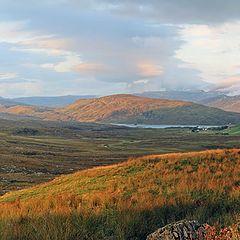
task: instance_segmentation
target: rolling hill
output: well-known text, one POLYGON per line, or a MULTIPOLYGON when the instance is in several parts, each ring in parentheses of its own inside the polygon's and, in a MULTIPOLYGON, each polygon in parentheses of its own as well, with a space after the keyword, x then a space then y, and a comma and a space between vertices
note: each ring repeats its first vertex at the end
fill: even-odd
POLYGON ((66 96, 62 96, 44 97, 29 97, 15 98, 10 100, 21 104, 30 105, 44 107, 49 107, 53 108, 60 107, 64 107, 68 105, 73 103, 79 99, 95 98, 94 97, 96 96, 90 95, 75 95, 77 96, 72 95, 68 95, 66 96))
POLYGON ((79 100, 63 109, 56 110, 56 113, 60 116, 66 117, 68 119, 87 122, 123 123, 144 124, 185 124, 220 125, 232 123, 240 123, 240 114, 236 113, 231 113, 197 104, 182 101, 157 99, 121 94, 123 95, 115 95, 94 99, 79 100))
POLYGON ((154 99, 142 97, 137 97, 132 95, 122 94, 118 95, 114 95, 93 99, 79 100, 63 109, 58 111, 71 118, 78 121, 97 122, 108 121, 112 121, 116 122, 124 120, 128 121, 128 119, 134 116, 139 116, 146 112, 162 109, 174 108, 186 106, 191 104, 186 102, 180 101, 174 101, 154 99))
POLYGON ((202 101, 202 104, 212 107, 218 108, 223 110, 232 112, 236 112, 240 113, 240 96, 220 96, 212 98, 208 99, 204 99, 206 100, 202 101))
POLYGON ((0 106, 6 106, 10 107, 11 106, 20 105, 22 104, 13 100, 0 97, 0 106))
POLYGON ((240 149, 233 150, 219 150, 189 153, 180 153, 148 156, 131 159, 127 162, 116 165, 91 169, 59 177, 52 181, 27 189, 5 194, 0 199, 0 239, 70 239, 117 239, 121 240, 128 239, 146 239, 147 235, 157 228, 181 219, 194 219, 212 224, 222 224, 226 226, 237 222, 239 216, 240 196, 240 178, 239 174, 240 162, 240 149))
POLYGON ((222 110, 189 102, 173 100, 164 100, 137 96, 125 94, 119 94, 99 98, 87 99, 81 99, 63 108, 57 108, 53 109, 30 106, 1 107, 0 112, 23 115, 31 116, 47 120, 73 121, 86 122, 115 123, 149 124, 167 124, 198 125, 223 125, 231 123, 233 124, 240 123, 240 113, 226 112, 222 110))
POLYGON ((137 93, 133 95, 146 97, 153 98, 171 100, 176 100, 187 101, 191 102, 200 103, 206 99, 208 99, 220 96, 226 96, 222 93, 217 91, 212 91, 194 90, 190 90, 180 91, 174 90, 176 91, 171 90, 173 91, 150 91, 141 93, 137 93))

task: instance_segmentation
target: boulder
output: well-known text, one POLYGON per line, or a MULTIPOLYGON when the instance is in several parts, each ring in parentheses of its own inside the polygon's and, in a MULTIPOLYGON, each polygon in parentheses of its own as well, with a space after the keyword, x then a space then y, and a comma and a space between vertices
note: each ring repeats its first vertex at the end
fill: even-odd
POLYGON ((147 237, 147 240, 204 240, 205 238, 205 225, 200 224, 198 221, 190 221, 184 220, 171 224, 167 225, 164 227, 159 229, 147 237))

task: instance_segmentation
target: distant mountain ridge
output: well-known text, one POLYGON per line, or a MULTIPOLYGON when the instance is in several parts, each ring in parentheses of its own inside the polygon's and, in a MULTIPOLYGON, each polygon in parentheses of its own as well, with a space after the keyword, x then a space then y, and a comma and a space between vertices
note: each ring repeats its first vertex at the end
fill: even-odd
MULTIPOLYGON (((240 96, 228 96, 221 92, 215 91, 191 90, 187 90, 183 91, 152 91, 132 94, 136 96, 152 98, 164 100, 171 100, 192 102, 204 105, 221 109, 226 111, 235 112, 240 112, 240 96)), ((12 98, 12 99, 0 97, 0 106, 11 107, 20 105, 24 106, 24 105, 40 107, 57 108, 63 108, 74 103, 80 99, 89 99, 98 98, 94 95, 68 95, 64 96, 54 96, 46 97, 44 96, 12 98)))
POLYGON ((28 97, 16 98, 9 100, 11 101, 23 104, 36 106, 49 107, 55 108, 58 107, 63 107, 68 105, 71 104, 79 99, 85 99, 97 97, 94 95, 65 95, 67 96, 62 96, 38 97, 39 96, 33 97, 28 97))
POLYGON ((21 105, 21 103, 13 100, 1 97, 0 98, 0 106, 8 106, 9 107, 10 106, 21 105))
POLYGON ((240 113, 240 95, 236 96, 220 96, 208 99, 204 99, 206 100, 202 101, 202 104, 212 107, 218 108, 223 110, 225 111, 236 112, 240 113))
POLYGON ((184 101, 188 101, 211 107, 217 108, 225 111, 234 112, 240 113, 240 95, 236 96, 229 96, 221 92, 213 91, 204 91, 200 90, 202 91, 156 91, 140 93, 134 94, 137 96, 142 96, 155 98, 159 99, 178 100, 184 101))
POLYGON ((140 96, 154 98, 160 99, 175 100, 188 101, 198 103, 202 103, 204 100, 225 95, 223 93, 215 91, 211 91, 195 90, 190 91, 185 90, 187 91, 151 91, 140 93, 136 93, 133 95, 140 96))
POLYGON ((74 103, 62 108, 50 108, 25 105, 10 106, 6 107, 4 106, 0 107, 0 112, 4 113, 15 114, 23 116, 31 116, 35 118, 39 118, 44 120, 63 121, 95 122, 104 123, 121 123, 144 124, 160 124, 203 125, 223 125, 231 123, 235 124, 240 122, 240 113, 226 112, 222 110, 194 103, 183 101, 169 100, 143 97, 126 94, 119 94, 99 98, 85 99, 80 99, 75 102, 74 103))

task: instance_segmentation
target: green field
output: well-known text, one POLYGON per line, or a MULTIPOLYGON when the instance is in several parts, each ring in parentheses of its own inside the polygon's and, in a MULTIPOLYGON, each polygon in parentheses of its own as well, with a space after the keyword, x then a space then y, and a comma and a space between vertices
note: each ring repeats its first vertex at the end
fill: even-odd
POLYGON ((237 125, 232 127, 226 131, 225 132, 230 135, 240 135, 240 125, 237 125))

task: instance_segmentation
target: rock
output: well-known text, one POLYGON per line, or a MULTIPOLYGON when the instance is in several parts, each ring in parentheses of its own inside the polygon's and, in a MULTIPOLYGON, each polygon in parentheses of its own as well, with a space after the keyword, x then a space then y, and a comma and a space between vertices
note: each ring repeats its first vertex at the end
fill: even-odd
POLYGON ((171 224, 167 225, 164 227, 159 229, 147 237, 147 240, 204 240, 205 238, 205 225, 201 225, 198 221, 188 221, 184 220, 176 223, 171 224))

